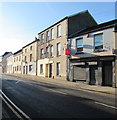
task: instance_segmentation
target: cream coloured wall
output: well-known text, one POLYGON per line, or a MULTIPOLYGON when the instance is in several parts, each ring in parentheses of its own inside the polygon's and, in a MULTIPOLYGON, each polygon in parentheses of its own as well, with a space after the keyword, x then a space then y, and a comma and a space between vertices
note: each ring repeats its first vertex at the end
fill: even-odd
POLYGON ((22 59, 22 51, 13 56, 13 69, 12 67, 13 73, 16 73, 21 74, 22 70, 21 71, 22 59))
POLYGON ((36 75, 36 66, 37 52, 37 41, 33 41, 33 42, 29 44, 22 48, 23 53, 22 54, 23 59, 22 60, 22 74, 25 74, 36 75), (30 54, 32 54, 32 61, 30 61, 30 54), (31 71, 30 68, 28 67, 32 66, 32 67, 31 71), (26 60, 25 62, 25 58, 26 56, 26 60), (32 49, 29 48, 33 47, 32 48, 32 49))
POLYGON ((11 56, 7 57, 7 73, 13 73, 13 55, 9 55, 11 56))

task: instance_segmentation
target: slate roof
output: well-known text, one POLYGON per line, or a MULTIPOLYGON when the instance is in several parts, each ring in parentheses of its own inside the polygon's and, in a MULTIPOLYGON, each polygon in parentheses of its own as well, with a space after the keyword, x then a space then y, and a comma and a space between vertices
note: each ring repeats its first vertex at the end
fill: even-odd
POLYGON ((79 36, 80 35, 87 34, 91 32, 97 31, 105 29, 112 27, 115 27, 115 31, 116 31, 116 27, 114 26, 117 26, 117 19, 110 21, 100 24, 87 28, 82 29, 82 30, 75 33, 67 37, 70 38, 68 39, 79 36))

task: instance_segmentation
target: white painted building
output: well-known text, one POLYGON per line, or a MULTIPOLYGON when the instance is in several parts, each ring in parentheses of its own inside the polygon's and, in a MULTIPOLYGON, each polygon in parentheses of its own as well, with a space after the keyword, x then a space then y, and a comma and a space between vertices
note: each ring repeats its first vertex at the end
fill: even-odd
POLYGON ((13 73, 13 55, 11 55, 7 57, 7 73, 13 73))
POLYGON ((113 50, 115 49, 115 34, 114 29, 115 31, 115 25, 117 21, 117 20, 112 20, 114 21, 111 21, 94 26, 83 30, 73 35, 69 36, 69 49, 71 50, 71 54, 69 58, 69 79, 72 81, 80 81, 85 82, 89 84, 96 85, 115 86, 115 70, 114 72, 115 66, 115 54, 113 54, 113 50))

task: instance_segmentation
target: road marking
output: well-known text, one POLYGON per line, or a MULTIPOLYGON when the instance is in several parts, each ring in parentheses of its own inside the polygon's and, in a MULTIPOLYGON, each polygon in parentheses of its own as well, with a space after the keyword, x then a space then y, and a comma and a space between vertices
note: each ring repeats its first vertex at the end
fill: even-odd
MULTIPOLYGON (((26 119, 31 120, 31 118, 27 115, 19 108, 2 92, 2 90, 0 90, 1 93, 9 101, 12 106, 14 106, 12 107, 13 110, 13 107, 15 107, 15 109, 17 109, 19 113, 20 112, 26 119)), ((4 98, 2 97, 6 101, 4 98)), ((7 103, 9 103, 7 102, 7 103)), ((16 111, 15 111, 16 112, 16 111)), ((16 114, 17 115, 17 114, 16 114)), ((17 117, 18 117, 18 116, 17 117)))
POLYGON ((117 109, 117 107, 109 105, 103 103, 97 102, 94 103, 98 104, 108 107, 115 109, 117 109))
POLYGON ((19 80, 15 83, 17 84, 21 81, 19 80))
POLYGON ((17 113, 19 112, 16 112, 8 102, 0 95, 2 99, 10 109, 11 111, 12 109, 12 112, 21 120, 25 120, 17 113))

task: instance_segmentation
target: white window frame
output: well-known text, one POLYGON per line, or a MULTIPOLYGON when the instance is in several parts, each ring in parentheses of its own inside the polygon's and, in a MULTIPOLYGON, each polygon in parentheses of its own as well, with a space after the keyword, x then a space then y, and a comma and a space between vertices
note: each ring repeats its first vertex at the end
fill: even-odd
POLYGON ((49 41, 50 39, 50 31, 47 31, 46 34, 46 41, 49 41))
POLYGON ((59 43, 57 43, 57 56, 60 56, 61 54, 61 44, 59 43))
POLYGON ((46 47, 46 58, 50 57, 49 56, 49 47, 46 47))
POLYGON ((41 34, 41 43, 44 43, 44 34, 45 33, 41 34))
POLYGON ((55 39, 54 38, 54 28, 52 28, 51 31, 51 40, 55 39))
POLYGON ((82 52, 83 50, 83 38, 79 38, 77 39, 76 40, 76 48, 78 52, 82 52), (78 45, 77 41, 79 41, 82 40, 82 44, 80 44, 78 45))
POLYGON ((94 34, 94 51, 98 51, 99 49, 103 49, 103 37, 103 33, 97 33, 99 34, 94 34), (96 46, 96 43, 99 43, 99 40, 98 42, 95 41, 95 37, 99 35, 102 35, 102 41, 101 39, 100 43, 102 43, 102 45, 98 46, 96 46))
POLYGON ((51 45, 50 48, 50 57, 53 57, 53 45, 51 45))
POLYGON ((40 52, 41 52, 40 56, 41 54, 40 58, 44 58, 44 48, 42 48, 40 52))
POLYGON ((57 28, 57 37, 60 37, 61 35, 61 25, 58 25, 57 28))

